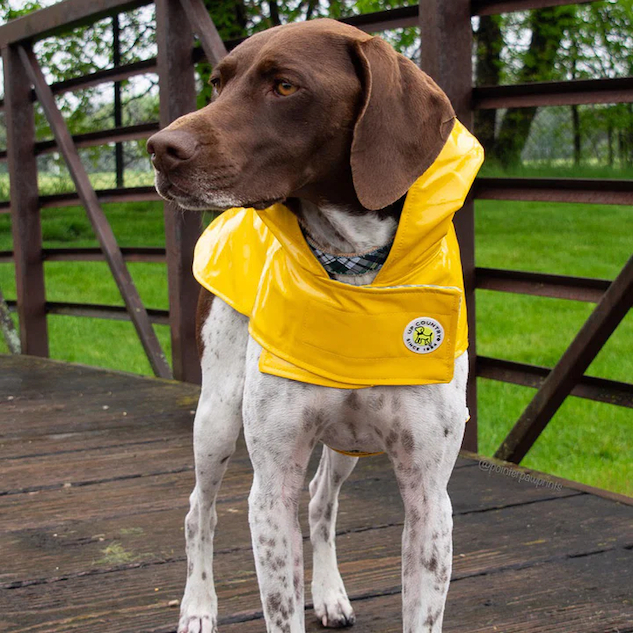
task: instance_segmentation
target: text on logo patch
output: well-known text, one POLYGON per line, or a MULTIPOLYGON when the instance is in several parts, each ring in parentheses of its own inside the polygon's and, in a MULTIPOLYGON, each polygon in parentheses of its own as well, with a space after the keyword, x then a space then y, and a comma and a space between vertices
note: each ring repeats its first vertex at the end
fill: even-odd
POLYGON ((433 352, 441 345, 444 340, 444 330, 441 324, 437 320, 430 317, 421 316, 413 320, 405 327, 403 335, 403 341, 407 348, 413 352, 420 354, 425 354, 433 352))

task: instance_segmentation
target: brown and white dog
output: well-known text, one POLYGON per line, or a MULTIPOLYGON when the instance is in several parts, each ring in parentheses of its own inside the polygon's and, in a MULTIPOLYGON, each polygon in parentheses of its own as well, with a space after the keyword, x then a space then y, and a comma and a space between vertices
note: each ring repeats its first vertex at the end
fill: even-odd
MULTIPOLYGON (((211 80, 218 92, 212 104, 179 119, 149 140, 159 194, 186 209, 264 208, 284 200, 316 239, 331 252, 362 253, 393 241, 406 189, 427 169, 442 147, 438 126, 455 116, 447 98, 431 79, 382 40, 330 19, 273 28, 249 38, 215 67, 211 80)), ((446 486, 461 445, 466 416, 467 353, 458 358, 451 383, 419 386, 378 386, 354 391, 311 385, 261 373, 257 368, 261 347, 248 333, 248 319, 203 290, 198 317, 203 383, 194 428, 196 482, 186 523, 188 574, 178 633, 211 633, 217 631, 217 603, 212 570, 216 495, 242 426, 255 472, 248 514, 267 632, 298 633, 305 631, 302 538, 298 521, 298 503, 310 454, 316 442, 387 453, 394 466, 406 513, 403 535, 403 626, 406 633, 441 632, 452 561, 452 512, 446 486)), ((315 613, 325 627, 353 625, 355 616, 338 570, 334 539, 339 490, 358 460, 324 447, 318 471, 310 485, 310 533, 314 555, 312 594, 315 613)), ((335 278, 358 285, 371 283, 376 273, 335 278)))

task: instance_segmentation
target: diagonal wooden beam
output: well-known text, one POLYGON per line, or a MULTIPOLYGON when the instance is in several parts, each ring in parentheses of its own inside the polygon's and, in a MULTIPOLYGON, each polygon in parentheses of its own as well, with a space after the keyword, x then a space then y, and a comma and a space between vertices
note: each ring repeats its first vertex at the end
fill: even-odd
POLYGON ((495 454, 496 458, 518 463, 522 460, 563 402, 583 376, 585 371, 617 327, 633 304, 633 255, 619 274, 611 284, 596 307, 571 344, 546 379, 495 454))
POLYGON ((20 57, 37 95, 56 140, 59 151, 64 157, 82 203, 87 213, 111 271, 153 370, 156 375, 163 378, 171 378, 171 371, 151 324, 148 315, 128 270, 113 232, 97 198, 62 115, 55 102, 53 94, 31 49, 24 46, 18 46, 20 57))
POLYGON ((201 0, 180 0, 182 6, 193 31, 200 41, 208 62, 215 66, 223 57, 227 55, 227 50, 217 30, 209 13, 201 0))

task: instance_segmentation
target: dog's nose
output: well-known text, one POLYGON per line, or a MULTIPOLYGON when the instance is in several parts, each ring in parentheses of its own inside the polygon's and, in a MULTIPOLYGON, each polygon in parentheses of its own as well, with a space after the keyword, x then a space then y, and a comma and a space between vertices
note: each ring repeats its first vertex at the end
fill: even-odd
POLYGON ((195 138, 190 134, 182 130, 163 130, 151 136, 147 143, 147 150, 150 154, 153 165, 157 170, 165 173, 171 170, 181 163, 191 159, 197 152, 199 145, 195 138))

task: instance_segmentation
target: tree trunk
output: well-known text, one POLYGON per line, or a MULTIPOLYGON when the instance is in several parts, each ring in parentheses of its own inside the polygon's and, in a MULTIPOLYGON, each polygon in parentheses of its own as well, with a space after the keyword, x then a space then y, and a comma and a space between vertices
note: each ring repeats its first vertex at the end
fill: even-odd
POLYGON ((624 131, 622 132, 623 144, 621 145, 623 148, 623 166, 630 167, 633 163, 633 133, 632 129, 633 119, 633 104, 629 103, 628 105, 629 117, 629 125, 625 127, 624 131))
POLYGON ((281 25, 281 21, 279 13, 279 8, 276 0, 269 0, 268 4, 269 6, 271 26, 276 26, 281 25))
POLYGON ((17 354, 21 353, 21 349, 20 338, 16 330, 8 307, 0 288, 0 331, 2 331, 7 346, 12 354, 17 354))
MULTIPOLYGON (((552 78, 556 56, 565 32, 575 14, 575 7, 557 7, 532 11, 529 21, 532 36, 522 69, 519 73, 518 82, 523 83, 548 80, 552 78)), ((528 139, 532 123, 537 113, 537 107, 508 109, 503 119, 496 146, 496 156, 505 167, 512 167, 520 164, 522 151, 528 139)))
POLYGON ((582 146, 581 140, 580 121, 579 110, 577 105, 571 105, 572 117, 573 140, 574 156, 574 165, 579 166, 581 162, 581 154, 582 146))
MULTIPOLYGON (((476 49, 476 60, 475 64, 476 76, 476 85, 481 86, 495 86, 499 84, 502 63, 500 55, 504 45, 503 35, 501 29, 501 17, 496 16, 481 16, 479 26, 475 37, 476 49)), ((490 156, 494 156, 495 140, 496 117, 497 111, 493 109, 475 111, 474 128, 477 136, 486 151, 490 156)))

